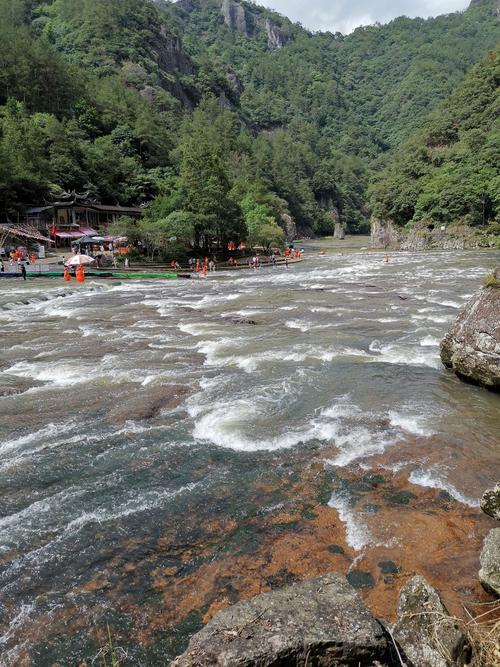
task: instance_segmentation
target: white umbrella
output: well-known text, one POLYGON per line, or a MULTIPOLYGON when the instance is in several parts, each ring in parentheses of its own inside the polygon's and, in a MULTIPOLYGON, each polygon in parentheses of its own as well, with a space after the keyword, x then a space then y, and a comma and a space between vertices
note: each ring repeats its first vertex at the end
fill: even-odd
POLYGON ((81 254, 76 254, 64 263, 67 266, 71 266, 84 265, 89 264, 95 262, 95 259, 87 255, 81 254))

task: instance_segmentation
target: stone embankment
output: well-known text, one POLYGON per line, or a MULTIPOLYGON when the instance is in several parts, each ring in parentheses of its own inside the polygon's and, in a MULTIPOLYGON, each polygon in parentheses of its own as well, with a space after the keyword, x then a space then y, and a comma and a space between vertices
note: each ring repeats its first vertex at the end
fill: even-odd
POLYGON ((464 225, 454 225, 446 226, 436 225, 425 222, 416 223, 410 230, 402 229, 389 220, 374 218, 371 222, 371 245, 372 249, 397 250, 415 252, 419 251, 476 249, 482 247, 494 247, 499 238, 491 234, 486 230, 479 233, 477 229, 464 225))
POLYGON ((328 574, 311 580, 260 595, 248 601, 241 602, 219 613, 192 639, 186 652, 171 663, 171 667, 237 667, 319 666, 323 667, 358 666, 388 667, 402 664, 431 667, 445 667, 465 664, 470 651, 464 636, 453 619, 449 617, 436 591, 420 576, 413 577, 401 590, 398 603, 398 621, 392 630, 383 623, 373 618, 366 605, 342 575, 328 574))
POLYGON ((461 378, 495 391, 500 391, 500 285, 496 282, 497 278, 491 277, 491 286, 483 288, 470 300, 451 327, 441 344, 441 358, 444 365, 452 370, 461 378))

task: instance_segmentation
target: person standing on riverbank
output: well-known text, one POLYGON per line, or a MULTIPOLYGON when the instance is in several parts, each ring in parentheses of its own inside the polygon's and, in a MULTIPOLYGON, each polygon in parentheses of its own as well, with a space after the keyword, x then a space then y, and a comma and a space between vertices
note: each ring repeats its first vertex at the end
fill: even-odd
POLYGON ((24 263, 22 263, 21 266, 21 274, 23 278, 23 280, 27 281, 27 275, 26 268, 24 263))

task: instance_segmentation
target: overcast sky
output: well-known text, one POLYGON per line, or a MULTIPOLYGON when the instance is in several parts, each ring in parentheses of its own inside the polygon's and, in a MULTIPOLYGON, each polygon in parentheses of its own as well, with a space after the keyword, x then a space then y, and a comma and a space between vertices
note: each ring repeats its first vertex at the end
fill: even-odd
POLYGON ((318 30, 347 33, 352 31, 356 26, 367 25, 377 22, 385 23, 396 17, 403 15, 411 17, 419 16, 424 17, 435 16, 465 9, 470 4, 470 0, 262 0, 258 0, 258 4, 267 6, 285 15, 293 21, 299 21, 305 27, 311 30, 318 30))

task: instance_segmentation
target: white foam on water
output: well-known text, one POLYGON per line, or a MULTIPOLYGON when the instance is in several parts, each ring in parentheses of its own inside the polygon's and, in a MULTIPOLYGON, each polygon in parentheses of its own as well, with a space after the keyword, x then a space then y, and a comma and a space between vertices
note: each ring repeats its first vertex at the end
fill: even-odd
POLYGON ((478 499, 468 497, 462 493, 455 487, 441 476, 440 472, 432 469, 424 470, 421 469, 412 471, 409 476, 409 481, 414 485, 442 490, 446 491, 453 499, 467 506, 475 508, 480 506, 480 503, 478 499))
POLYGON ((327 505, 337 511, 339 518, 345 526, 346 534, 346 540, 349 546, 356 551, 363 551, 366 547, 374 544, 374 540, 361 514, 356 512, 351 506, 347 498, 342 493, 333 493, 327 505))
POLYGON ((300 320, 290 320, 285 322, 285 327, 292 329, 298 330, 304 333, 308 332, 313 326, 313 323, 307 322, 300 320))
POLYGON ((426 426, 426 418, 422 415, 401 414, 390 410, 389 415, 391 426, 402 429, 403 430, 414 435, 423 436, 429 436, 433 434, 433 431, 426 426))
POLYGON ((52 439, 65 433, 73 431, 76 427, 76 422, 69 420, 69 421, 59 424, 50 423, 43 428, 14 439, 5 441, 0 444, 0 453, 4 454, 8 452, 22 448, 28 445, 42 441, 46 439, 52 439))
POLYGON ((440 343, 440 340, 432 336, 428 335, 426 336, 420 340, 420 346, 423 347, 439 347, 440 343))
POLYGON ((380 353, 376 356, 372 356, 372 361, 376 363, 383 363, 401 365, 427 367, 437 369, 441 368, 441 363, 437 351, 425 352, 420 348, 407 347, 396 344, 381 346, 380 353))

